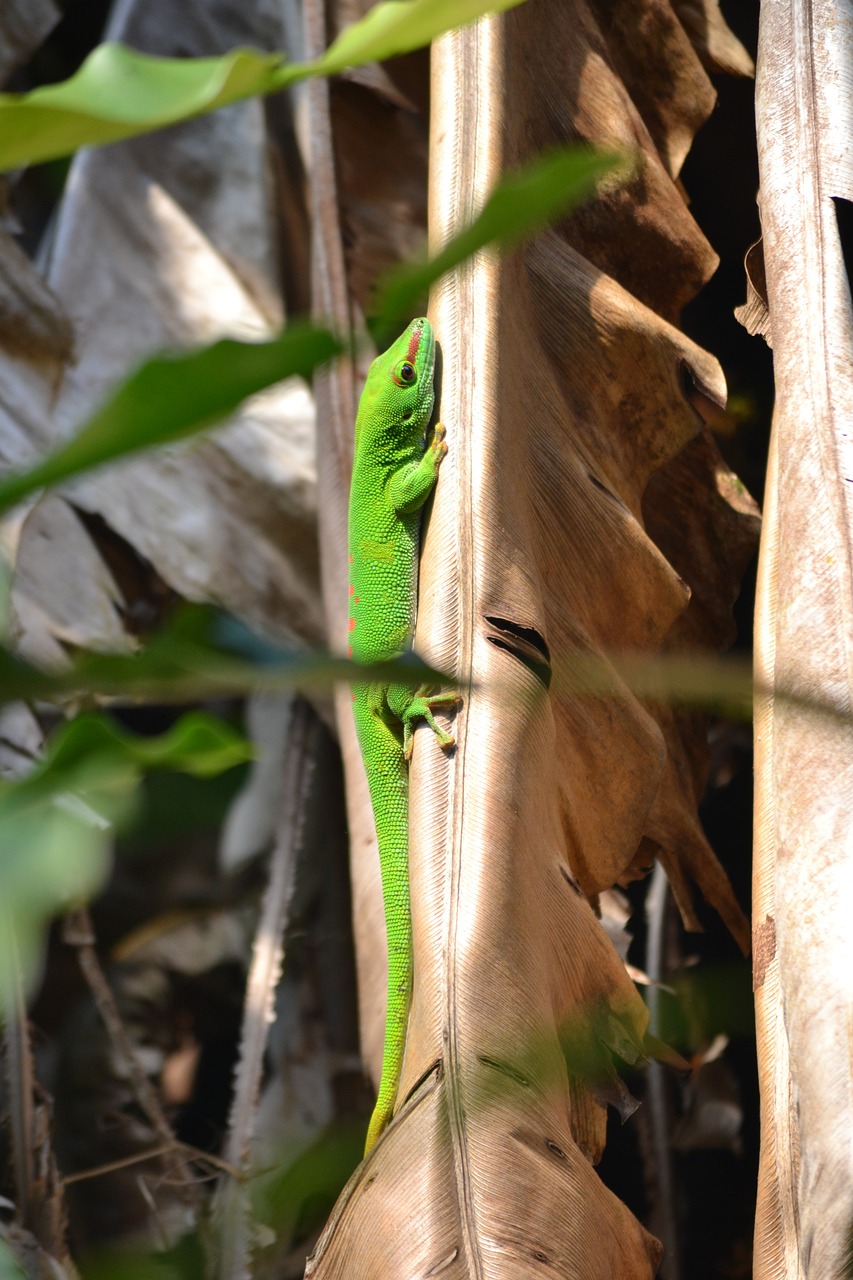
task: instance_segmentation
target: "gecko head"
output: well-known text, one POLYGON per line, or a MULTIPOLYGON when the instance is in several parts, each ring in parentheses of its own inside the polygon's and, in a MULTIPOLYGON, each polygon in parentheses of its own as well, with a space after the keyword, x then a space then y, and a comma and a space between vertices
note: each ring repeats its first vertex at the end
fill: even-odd
POLYGON ((421 317, 412 321, 388 350, 374 361, 367 384, 371 393, 371 413, 375 420, 388 426, 412 423, 414 430, 422 434, 431 413, 434 397, 433 378, 435 359, 435 339, 432 327, 426 318, 421 317))

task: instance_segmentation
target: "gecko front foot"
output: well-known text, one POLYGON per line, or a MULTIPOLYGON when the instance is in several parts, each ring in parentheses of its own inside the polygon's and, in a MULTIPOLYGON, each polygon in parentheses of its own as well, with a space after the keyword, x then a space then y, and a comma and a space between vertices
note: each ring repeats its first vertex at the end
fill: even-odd
POLYGON ((435 457, 437 462, 441 461, 448 451, 448 447, 445 439, 446 435, 446 429, 441 422, 435 424, 428 445, 428 451, 435 457))

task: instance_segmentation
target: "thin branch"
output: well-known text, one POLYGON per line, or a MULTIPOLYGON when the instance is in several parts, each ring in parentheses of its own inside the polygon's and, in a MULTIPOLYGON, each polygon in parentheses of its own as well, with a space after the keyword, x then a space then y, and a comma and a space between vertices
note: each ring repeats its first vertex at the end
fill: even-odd
POLYGON ((160 1146, 65 1176, 62 1181, 65 1186, 103 1176, 167 1154, 172 1151, 179 1150, 185 1153, 192 1162, 209 1164, 212 1169, 227 1173, 238 1181, 244 1177, 241 1170, 221 1158, 185 1143, 178 1142, 160 1146))
MULTIPOLYGON (((284 774, 285 780, 275 843, 270 862, 269 878, 258 922, 246 992, 239 1059, 224 1158, 244 1174, 248 1173, 251 1141, 254 1133, 261 1087, 264 1054, 274 1016, 274 994, 281 973, 284 951, 283 939, 293 890, 295 867, 303 838, 307 793, 314 775, 316 752, 316 721, 310 705, 299 699, 293 704, 284 774)), ((223 1180, 215 1200, 216 1274, 223 1280, 249 1280, 251 1242, 248 1189, 231 1179, 223 1180)))
POLYGON ((15 1193, 19 1218, 24 1226, 33 1231, 36 1218, 34 1188, 35 1178, 33 1160, 34 1128, 33 1098, 35 1082, 27 1012, 23 991, 14 926, 9 912, 4 910, 5 920, 3 928, 9 943, 8 954, 5 958, 7 971, 3 1004, 7 1012, 4 1034, 6 1081, 12 1147, 15 1193))
POLYGON ((158 1095, 141 1065, 120 1015, 113 993, 100 964, 94 945, 95 938, 89 912, 84 906, 67 915, 64 923, 63 938, 67 943, 76 947, 80 967, 114 1049, 127 1066, 129 1083, 136 1099, 164 1149, 164 1158, 170 1177, 181 1190, 183 1199, 197 1211, 200 1203, 197 1188, 184 1160, 179 1153, 181 1148, 170 1125, 158 1095))
MULTIPOLYGON (((653 1167, 652 1174, 657 1183, 657 1204, 661 1234, 665 1249, 660 1271, 662 1280, 682 1280, 681 1250, 675 1202, 675 1185, 670 1132, 670 1121, 664 1064, 651 1059, 647 1068, 647 1098, 653 1167)), ((664 868, 658 861, 655 866, 646 900, 646 912, 648 924, 646 967, 649 983, 646 1000, 649 1011, 649 1031, 660 1039, 662 1034, 660 1007, 664 968, 664 947, 666 912, 669 886, 664 868)))

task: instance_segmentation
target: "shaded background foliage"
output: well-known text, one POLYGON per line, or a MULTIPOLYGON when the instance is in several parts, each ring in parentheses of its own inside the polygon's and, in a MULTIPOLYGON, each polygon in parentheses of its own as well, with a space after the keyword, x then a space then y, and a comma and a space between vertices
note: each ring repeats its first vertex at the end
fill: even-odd
MULTIPOLYGON (((111 880, 92 906, 94 934, 125 1021, 157 1072, 178 1139, 216 1156, 225 1132, 252 922, 262 879, 255 863, 224 876, 217 860, 223 819, 246 776, 245 767, 215 780, 189 780, 168 774, 147 778, 133 821, 118 844, 111 880)), ((312 711, 316 726, 316 771, 308 798, 279 1019, 312 1051, 319 1040, 335 1055, 327 1158, 310 1149, 269 1183, 264 1211, 276 1222, 283 1245, 269 1246, 264 1265, 294 1276, 360 1149, 360 1131, 370 1110, 370 1095, 358 1061, 341 773, 332 738, 312 711)), ((675 995, 666 997, 666 1036, 677 1046, 728 1035, 728 1076, 710 1087, 710 1102, 729 1101, 743 1112, 742 1126, 716 1151, 700 1146, 700 1116, 683 1117, 683 1149, 675 1155, 685 1274, 696 1277, 748 1276, 757 1151, 757 1107, 748 966, 712 912, 704 912, 705 935, 685 938, 670 908, 667 917, 666 966, 675 995)), ((682 317, 687 333, 719 357, 729 382, 730 409, 717 425, 721 450, 756 498, 760 500, 771 397, 770 358, 763 344, 740 329, 731 312, 744 299, 742 256, 758 233, 751 83, 718 79, 719 106, 694 144, 682 175, 694 215, 721 258, 721 268, 682 317)), ((32 1017, 41 1079, 54 1100, 56 1155, 63 1173, 72 1174, 148 1149, 152 1139, 110 1057, 88 986, 72 963, 68 937, 55 928, 32 1017)), ((712 774, 702 811, 706 829, 743 905, 749 902, 751 744, 743 726, 712 725, 712 774)), ((128 1241, 151 1228, 149 1208, 139 1196, 138 1165, 68 1187, 71 1238, 75 1253, 128 1241)), ((624 1128, 611 1118, 601 1176, 653 1230, 657 1211, 652 1143, 643 1109, 624 1128)), ((9 88, 24 89, 68 77, 100 38, 108 5, 67 4, 63 19, 9 88)), ((138 608, 143 631, 167 614, 176 596, 154 569, 96 514, 86 525, 138 608)), ((13 185, 13 205, 26 249, 35 251, 63 186, 68 163, 59 161, 29 170, 13 185)), ((645 968, 647 932, 642 914, 648 886, 644 881, 626 888, 632 913, 630 962, 645 968)), ((162 731, 175 722, 173 709, 150 707, 121 714, 122 721, 143 735, 162 731)), ((289 259, 283 287, 290 312, 303 310, 309 293, 304 261, 289 259)), ((723 5, 729 23, 754 53, 758 6, 723 5)), ((737 606, 738 648, 749 649, 752 607, 748 586, 737 606)), ((364 92, 358 85, 340 84, 333 90, 333 107, 345 128, 347 96, 364 92)), ((293 1034, 271 1049, 270 1076, 293 1049, 293 1034)), ((197 1274, 199 1256, 183 1256, 174 1274, 197 1274)), ((684 1110, 680 1083, 668 1083, 675 1115, 684 1110)), ((229 701, 217 709, 236 722, 243 709, 229 701)), ((192 1168, 202 1178, 214 1172, 200 1157, 192 1168)), ((366 269, 360 286, 365 292, 373 272, 366 269)), ((640 1097, 645 1087, 640 1077, 631 1086, 640 1097)), ((168 1192, 169 1212, 181 1200, 168 1192)), ((728 1135, 711 1125, 712 1140, 728 1135)))
MULTIPOLYGON (((728 413, 714 434, 724 458, 761 504, 773 399, 772 354, 763 342, 751 337, 733 315, 745 295, 743 257, 761 233, 757 207, 758 175, 753 112, 753 81, 713 76, 718 101, 714 113, 695 138, 680 175, 689 197, 692 213, 720 257, 720 265, 708 284, 683 310, 680 324, 693 339, 719 357, 729 388, 728 413)), ((735 1075, 742 1120, 737 1149, 683 1150, 674 1155, 683 1218, 684 1274, 693 1277, 751 1276, 752 1234, 759 1146, 758 1101, 750 962, 740 957, 720 920, 699 904, 705 934, 685 936, 674 919, 668 920, 673 969, 682 968, 676 998, 666 1001, 676 1043, 685 1017, 698 1016, 709 1039, 719 1032, 732 1037, 725 1056, 735 1075)), ((731 879, 738 900, 747 907, 751 896, 752 824, 752 740, 747 727, 718 722, 711 726, 711 773, 700 811, 707 835, 731 879)), ((611 1119, 601 1174, 641 1217, 649 1213, 649 1201, 626 1172, 644 1147, 640 1109, 635 1147, 628 1132, 611 1119), (617 1155, 625 1145, 634 1150, 617 1155)), ((736 651, 751 654, 756 562, 751 563, 735 606, 736 651)), ((759 4, 722 3, 725 20, 754 57, 758 30, 759 4)), ((630 926, 637 939, 631 954, 641 958, 647 928, 641 908, 646 886, 635 886, 627 892, 637 907, 630 926)))
MULTIPOLYGON (((745 296, 743 257, 761 233, 757 207, 758 175, 753 112, 753 81, 714 75, 718 99, 714 113, 696 135, 680 176, 689 196, 691 212, 721 259, 716 273, 680 316, 685 332, 719 359, 728 382, 729 402, 726 418, 715 425, 715 438, 727 462, 761 504, 773 399, 772 354, 763 342, 751 337, 733 315, 745 296)), ((698 904, 705 934, 684 936, 670 906, 666 920, 671 970, 681 972, 674 997, 664 997, 667 1021, 676 1044, 685 1033, 685 1020, 697 1018, 709 1040, 718 1033, 731 1037, 725 1056, 734 1073, 742 1120, 736 1147, 676 1151, 675 1160, 683 1235, 684 1275, 709 1279, 752 1276, 752 1234, 759 1147, 758 1100, 750 962, 739 956, 723 924, 702 903, 698 904)), ((711 726, 711 775, 700 810, 705 830, 730 879, 739 902, 748 907, 751 895, 752 825, 752 743, 749 728, 718 721, 711 726)), ((649 1153, 641 1107, 634 1130, 609 1118, 608 1143, 599 1172, 644 1221, 649 1221, 650 1199, 631 1172, 649 1153)), ((756 562, 751 563, 735 606, 736 651, 751 654, 756 562)), ((754 57, 757 43, 759 4, 722 3, 725 20, 754 57)), ((630 926, 636 940, 629 955, 642 965, 647 929, 642 907, 648 886, 641 884, 627 890, 635 909, 630 926)))

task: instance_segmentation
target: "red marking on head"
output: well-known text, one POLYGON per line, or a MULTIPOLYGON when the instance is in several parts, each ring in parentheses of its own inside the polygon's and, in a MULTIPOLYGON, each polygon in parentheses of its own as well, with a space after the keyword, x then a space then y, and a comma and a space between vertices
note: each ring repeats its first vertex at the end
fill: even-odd
POLYGON ((356 700, 356 696, 354 692, 351 692, 351 700, 354 704, 356 700))
POLYGON ((353 618, 349 618, 348 627, 349 631, 352 632, 356 629, 356 620, 353 618))
POLYGON ((410 362, 414 364, 422 335, 422 328, 415 328, 410 335, 407 357, 410 362))

